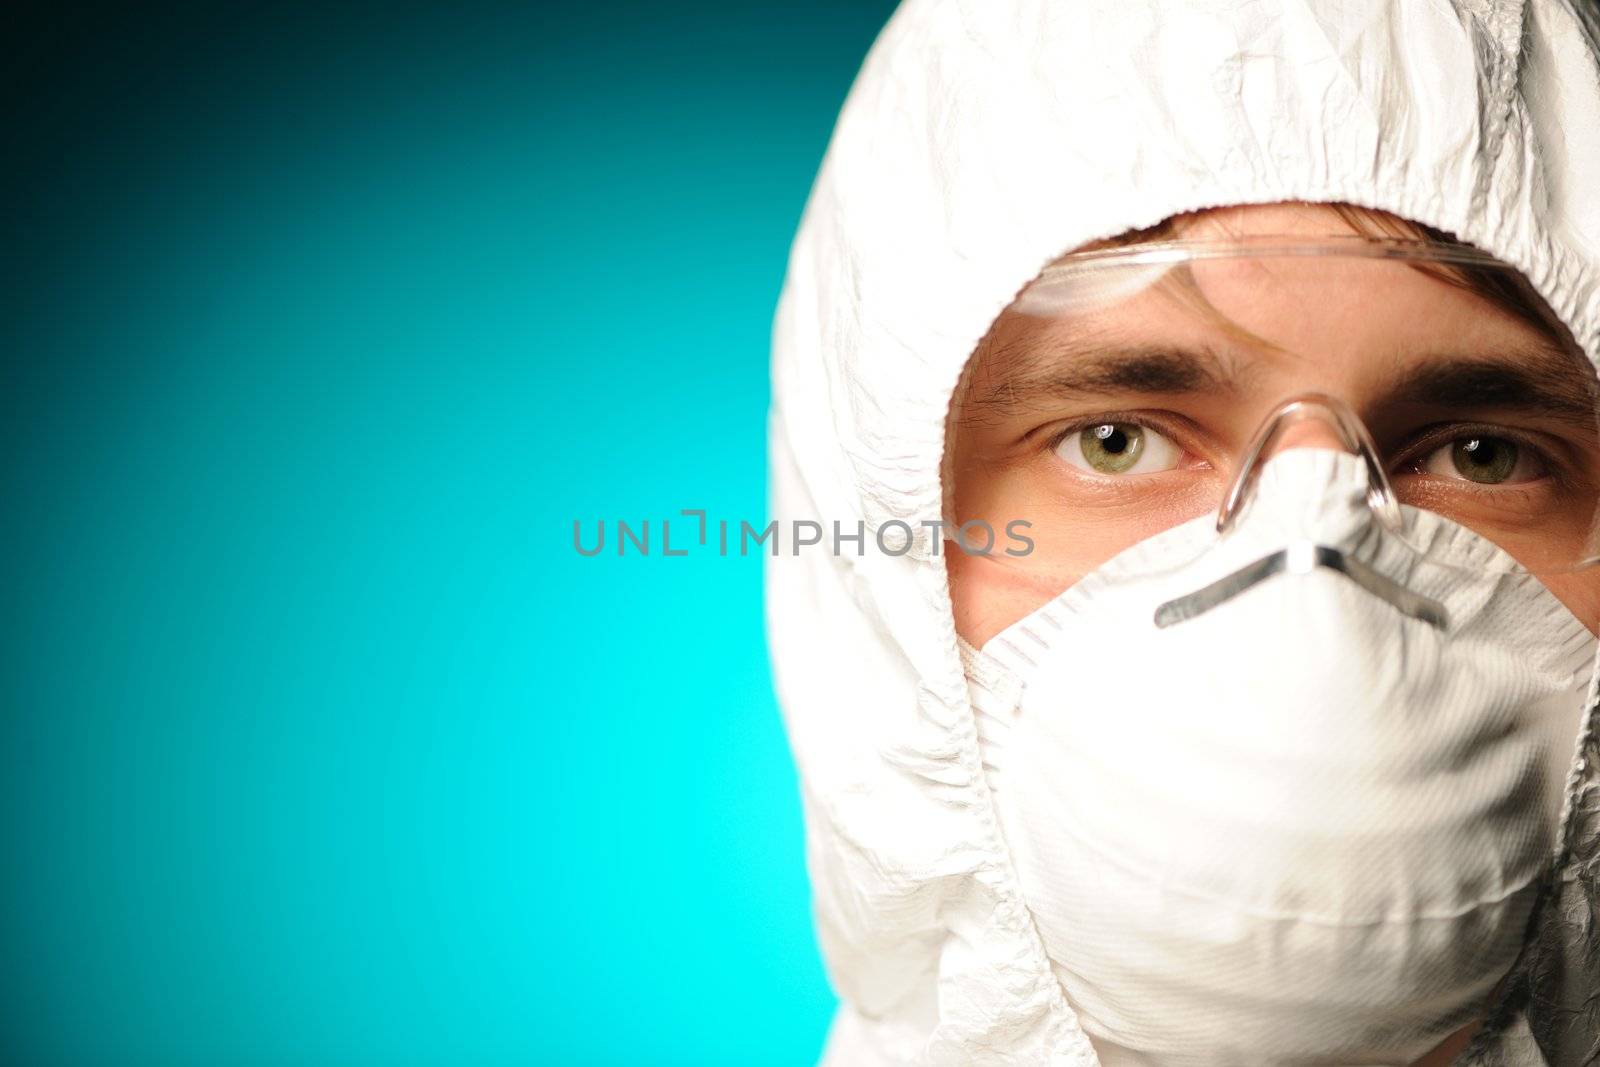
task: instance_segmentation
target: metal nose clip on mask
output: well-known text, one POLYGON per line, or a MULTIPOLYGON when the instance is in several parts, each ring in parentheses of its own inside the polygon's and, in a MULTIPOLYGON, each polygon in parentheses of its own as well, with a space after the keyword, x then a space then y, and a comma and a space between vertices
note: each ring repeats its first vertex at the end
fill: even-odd
MULTIPOLYGON (((1331 429, 1342 447, 1360 458, 1368 481, 1365 502, 1380 525, 1397 536, 1402 533, 1403 518, 1369 432, 1344 402, 1325 394, 1309 393, 1283 402, 1266 420, 1249 447, 1215 518, 1217 534, 1226 536, 1249 505, 1259 482, 1262 465, 1296 428, 1315 421, 1331 429)), ((1376 570, 1342 548, 1299 539, 1232 572, 1194 592, 1162 603, 1155 611, 1155 626, 1163 628, 1197 617, 1276 575, 1305 575, 1322 567, 1343 575, 1370 594, 1386 602, 1405 615, 1444 630, 1448 624, 1448 613, 1437 600, 1418 594, 1376 570)))

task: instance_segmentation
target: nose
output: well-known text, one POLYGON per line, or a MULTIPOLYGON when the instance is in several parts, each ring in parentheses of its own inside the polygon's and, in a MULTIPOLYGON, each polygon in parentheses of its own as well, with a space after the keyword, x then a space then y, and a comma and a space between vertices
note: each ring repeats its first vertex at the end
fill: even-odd
POLYGON ((1243 456, 1218 512, 1216 529, 1225 534, 1252 493, 1264 462, 1287 448, 1317 448, 1351 453, 1361 458, 1369 480, 1368 504, 1385 526, 1396 530, 1400 524, 1400 511, 1370 432, 1345 402, 1333 396, 1319 393, 1304 393, 1281 403, 1266 419, 1243 456))
POLYGON ((1310 417, 1283 427, 1274 446, 1274 452, 1295 448, 1317 448, 1341 451, 1348 451, 1348 446, 1336 426, 1320 417, 1310 417))

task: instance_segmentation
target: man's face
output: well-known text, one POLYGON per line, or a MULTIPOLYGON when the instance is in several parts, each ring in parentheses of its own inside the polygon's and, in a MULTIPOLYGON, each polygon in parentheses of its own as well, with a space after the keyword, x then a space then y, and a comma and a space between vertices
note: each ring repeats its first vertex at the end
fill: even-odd
MULTIPOLYGON (((1596 434, 1594 369, 1555 336, 1481 294, 1403 263, 1369 259, 1238 258, 1197 264, 1187 296, 1157 284, 1091 313, 1042 316, 1006 312, 981 346, 957 411, 951 440, 954 507, 958 522, 982 520, 996 530, 1025 519, 1036 549, 1027 559, 947 553, 957 631, 976 646, 1051 600, 1070 584, 1127 547, 1216 508, 1255 431, 1282 400, 1311 391, 1342 399, 1369 427, 1400 502, 1446 515, 1494 542, 1531 569, 1590 630, 1600 632, 1600 568, 1547 567, 1549 558, 1578 559, 1592 539, 1600 493, 1600 434, 1596 434)), ((1311 205, 1263 205, 1207 213, 1181 234, 1184 239, 1272 235, 1323 237, 1352 233, 1332 210, 1311 205)), ((1311 421, 1296 427, 1287 447, 1342 447, 1331 426, 1311 421)))

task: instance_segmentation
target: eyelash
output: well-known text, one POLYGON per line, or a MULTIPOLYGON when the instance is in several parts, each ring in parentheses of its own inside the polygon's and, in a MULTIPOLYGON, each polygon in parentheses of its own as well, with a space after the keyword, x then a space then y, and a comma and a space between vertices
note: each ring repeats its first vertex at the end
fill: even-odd
POLYGON ((1199 430, 1186 419, 1154 418, 1146 411, 1112 411, 1108 413, 1074 420, 1070 426, 1055 428, 1042 444, 1047 454, 1057 450, 1067 439, 1086 430, 1112 422, 1121 426, 1135 426, 1142 430, 1152 430, 1169 438, 1186 456, 1198 456, 1210 466, 1211 458, 1189 446, 1189 437, 1203 437, 1199 430), (1184 423, 1181 429, 1173 429, 1173 421, 1184 423))
MULTIPOLYGON (((1563 466, 1553 451, 1524 432, 1504 426, 1490 426, 1482 423, 1461 422, 1441 427, 1426 427, 1419 438, 1401 451, 1389 464, 1391 474, 1400 474, 1405 467, 1420 463, 1440 448, 1464 437, 1497 437, 1532 452, 1553 479, 1562 480, 1558 475, 1563 466)), ((1504 492, 1516 486, 1505 486, 1496 491, 1504 492)))
MULTIPOLYGON (((1401 450, 1396 458, 1387 462, 1386 471, 1392 476, 1401 472, 1405 465, 1421 462, 1435 450, 1457 439, 1477 434, 1504 439, 1533 452, 1552 478, 1564 483, 1560 473, 1564 467, 1551 449, 1533 439, 1529 434, 1511 428, 1486 424, 1446 424, 1426 427, 1419 438, 1401 450)), ((1175 431, 1166 419, 1151 418, 1149 413, 1136 411, 1107 413, 1075 420, 1072 424, 1055 429, 1045 440, 1045 449, 1054 451, 1073 435, 1094 427, 1110 423, 1130 425, 1166 435, 1187 454, 1205 456, 1189 445, 1180 435, 1199 432, 1191 426, 1175 431)), ((1506 492, 1514 487, 1486 488, 1482 491, 1506 492)))
POLYGON ((1145 430, 1152 430, 1172 438, 1184 451, 1193 453, 1193 449, 1182 443, 1180 436, 1186 433, 1198 434, 1198 430, 1190 425, 1176 431, 1163 419, 1156 419, 1143 412, 1116 412, 1077 420, 1071 425, 1050 432, 1044 445, 1052 451, 1072 436, 1088 429, 1110 423, 1135 426, 1145 430))

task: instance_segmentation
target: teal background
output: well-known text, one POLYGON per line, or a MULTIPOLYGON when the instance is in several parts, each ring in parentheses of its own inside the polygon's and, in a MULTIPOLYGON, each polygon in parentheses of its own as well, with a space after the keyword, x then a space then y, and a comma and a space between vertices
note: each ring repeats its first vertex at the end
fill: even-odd
POLYGON ((767 339, 788 245, 840 103, 889 2, 811 2, 398 7, 233 5, 143 13, 41 8, 4 15, 0 337, 0 845, 0 1048, 7 1063, 351 1063, 802 1064, 814 1061, 833 1007, 810 926, 797 789, 762 646, 759 560, 577 555, 572 521, 659 520, 687 507, 756 520, 763 514, 767 339))

